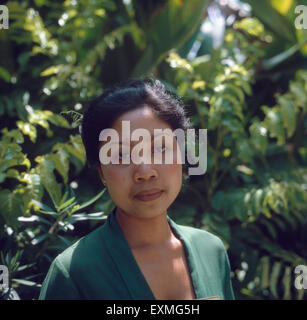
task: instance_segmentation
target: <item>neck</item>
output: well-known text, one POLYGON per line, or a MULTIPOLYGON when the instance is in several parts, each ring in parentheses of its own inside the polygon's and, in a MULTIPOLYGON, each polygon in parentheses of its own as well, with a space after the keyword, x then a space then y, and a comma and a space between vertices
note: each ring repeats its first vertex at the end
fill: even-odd
POLYGON ((131 249, 142 249, 146 248, 155 249, 170 247, 171 245, 178 241, 172 232, 172 231, 167 220, 166 212, 152 218, 141 218, 129 215, 120 209, 116 208, 115 217, 131 249))

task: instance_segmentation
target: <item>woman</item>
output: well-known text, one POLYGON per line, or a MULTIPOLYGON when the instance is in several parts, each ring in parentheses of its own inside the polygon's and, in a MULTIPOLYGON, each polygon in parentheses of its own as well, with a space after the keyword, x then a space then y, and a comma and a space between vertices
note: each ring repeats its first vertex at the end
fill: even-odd
POLYGON ((155 129, 167 129, 172 132, 177 129, 186 130, 190 124, 180 100, 169 93, 160 81, 152 79, 131 79, 107 90, 99 97, 93 100, 83 118, 81 135, 86 151, 88 163, 96 168, 116 207, 109 215, 105 223, 57 256, 53 262, 41 289, 40 299, 164 299, 182 300, 197 299, 234 299, 230 276, 230 265, 224 245, 218 237, 206 231, 187 226, 177 225, 167 214, 167 210, 177 197, 182 187, 182 162, 178 161, 178 143, 175 136, 160 148, 153 148, 153 154, 162 153, 165 162, 159 163, 142 161, 138 163, 131 161, 127 163, 123 159, 131 159, 130 151, 136 146, 137 140, 125 140, 126 134, 123 124, 129 124, 129 130, 133 132, 142 129, 149 133, 152 140, 156 141, 155 129), (110 139, 102 139, 101 133, 106 129, 113 129, 120 139, 111 145, 118 145, 112 150, 110 146, 110 139), (173 162, 165 163, 166 152, 173 154, 173 162), (101 152, 108 143, 110 148, 106 153, 101 152), (119 162, 112 161, 117 155, 119 162), (111 161, 105 162, 107 158, 111 161))

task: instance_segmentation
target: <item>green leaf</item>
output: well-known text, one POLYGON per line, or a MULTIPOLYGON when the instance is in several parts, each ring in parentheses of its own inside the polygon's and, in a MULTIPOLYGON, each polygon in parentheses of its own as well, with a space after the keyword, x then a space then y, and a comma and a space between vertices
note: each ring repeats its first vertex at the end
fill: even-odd
POLYGON ((231 233, 230 228, 228 224, 223 217, 220 216, 220 214, 214 213, 208 213, 206 212, 203 217, 202 219, 202 223, 204 227, 204 229, 209 228, 209 232, 210 231, 223 239, 226 243, 230 243, 231 239, 231 233))
POLYGON ((294 0, 270 0, 272 7, 279 12, 284 15, 288 12, 293 4, 294 0))
POLYGON ((75 197, 73 197, 71 198, 62 204, 58 207, 58 211, 62 211, 61 210, 65 211, 72 206, 76 205, 76 202, 74 201, 75 199, 75 197))
POLYGON ((11 77, 9 73, 5 68, 1 67, 0 68, 0 78, 1 78, 7 82, 10 83, 11 81, 11 77))
POLYGON ((40 285, 35 282, 22 279, 14 279, 16 278, 12 279, 13 282, 23 285, 34 287, 34 286, 36 287, 40 287, 40 285))
POLYGON ((234 23, 234 28, 243 30, 252 36, 260 38, 265 36, 265 30, 262 24, 258 19, 251 17, 246 17, 248 18, 244 18, 241 20, 236 20, 234 23))
POLYGON ((28 208, 31 202, 34 200, 40 201, 42 199, 43 195, 43 186, 41 178, 42 177, 38 174, 26 173, 21 180, 22 182, 26 182, 27 184, 25 188, 23 188, 24 192, 22 195, 22 198, 24 202, 26 208, 28 208))
POLYGON ((283 52, 278 54, 275 56, 263 61, 263 67, 265 70, 269 70, 277 66, 285 61, 291 57, 298 51, 299 51, 302 46, 302 45, 297 44, 295 45, 283 52))
POLYGON ((284 211, 283 213, 283 217, 287 220, 288 224, 291 226, 293 231, 297 230, 298 224, 298 223, 291 212, 284 211))
POLYGON ((284 126, 287 130, 287 136, 288 138, 292 136, 295 131, 296 127, 296 115, 294 107, 292 101, 291 101, 287 99, 282 96, 280 96, 279 98, 278 96, 278 101, 281 107, 281 112, 284 126))
POLYGON ((243 138, 239 137, 241 138, 236 139, 236 145, 237 153, 238 151, 237 157, 244 162, 251 163, 253 158, 254 154, 253 150, 248 140, 248 139, 243 138))
POLYGON ((20 217, 19 216, 18 221, 25 223, 30 223, 38 221, 39 222, 45 224, 49 226, 53 225, 52 224, 51 222, 43 218, 36 215, 33 215, 29 217, 20 217))
POLYGON ((106 189, 105 187, 103 190, 91 199, 82 204, 78 207, 78 210, 84 209, 86 207, 90 205, 96 201, 105 193, 106 189))
POLYGON ((61 188, 59 184, 58 184, 54 175, 53 171, 55 168, 55 163, 49 158, 51 157, 45 156, 47 157, 42 157, 42 159, 38 166, 41 179, 44 186, 51 198, 55 207, 57 207, 60 201, 61 197, 61 188))
POLYGON ((15 169, 9 169, 6 174, 6 177, 14 178, 18 179, 20 176, 19 171, 15 169))
POLYGON ((65 145, 61 144, 57 144, 51 149, 58 152, 52 154, 52 160, 54 161, 56 170, 60 173, 63 178, 65 184, 69 183, 68 182, 69 162, 69 154, 65 148, 65 145))
POLYGON ((270 290, 273 296, 277 299, 278 299, 277 284, 278 286, 278 278, 279 278, 282 265, 281 262, 275 262, 273 266, 270 281, 270 290))
POLYGON ((70 135, 70 141, 72 145, 65 144, 67 145, 65 147, 67 151, 73 155, 78 159, 81 161, 82 165, 85 165, 86 159, 85 150, 80 136, 74 136, 70 135))
POLYGON ((256 0, 258 1, 250 0, 245 0, 245 2, 249 3, 252 7, 253 14, 266 26, 276 34, 280 37, 294 44, 296 41, 296 37, 294 23, 289 21, 287 18, 282 15, 271 6, 270 1, 266 0, 256 0))
POLYGON ((280 229, 284 232, 288 229, 287 228, 286 224, 280 217, 276 216, 274 218, 274 223, 276 223, 280 229))
POLYGON ((105 220, 107 219, 107 215, 104 214, 104 212, 97 212, 99 213, 94 213, 90 214, 82 213, 72 215, 67 221, 72 224, 73 224, 78 221, 91 220, 105 220))
POLYGON ((242 222, 244 222, 248 220, 247 210, 245 210, 244 203, 245 192, 240 190, 235 190, 227 193, 224 200, 223 207, 226 220, 227 219, 237 218, 238 219, 242 222))
POLYGON ((212 198, 211 203, 212 207, 217 210, 219 211, 223 208, 224 198, 224 192, 220 191, 219 191, 217 192, 216 192, 212 198))
POLYGON ((251 136, 250 140, 252 144, 256 149, 261 151, 262 154, 265 154, 268 142, 268 139, 267 134, 268 130, 259 122, 254 122, 249 128, 249 129, 251 136))
POLYGON ((60 115, 52 113, 48 119, 50 122, 57 126, 69 129, 71 128, 70 125, 66 119, 60 115))
POLYGON ((307 101, 307 97, 306 90, 302 85, 302 84, 294 82, 291 82, 290 85, 290 92, 293 94, 296 104, 300 107, 304 109, 306 108, 307 101))
POLYGON ((48 238, 49 238, 49 233, 45 233, 43 234, 38 236, 34 238, 31 242, 31 244, 35 246, 36 245, 48 238))
POLYGON ((276 241, 277 239, 277 230, 276 232, 275 228, 270 221, 264 219, 264 220, 261 221, 262 224, 265 225, 268 231, 272 238, 276 241))
POLYGON ((252 192, 246 192, 246 193, 243 200, 243 209, 247 216, 253 216, 253 204, 252 199, 253 201, 252 192))
POLYGON ((234 85, 235 84, 227 83, 226 88, 231 90, 232 91, 236 94, 238 101, 239 99, 240 104, 243 104, 245 100, 244 93, 241 88, 234 85))
POLYGON ((306 221, 306 213, 305 215, 302 213, 298 211, 300 210, 294 209, 293 211, 293 215, 298 219, 300 223, 304 224, 306 221))
POLYGON ((303 300, 305 294, 305 290, 303 289, 299 289, 301 290, 296 290, 298 291, 297 296, 297 300, 303 300))
POLYGON ((24 135, 28 135, 33 143, 35 143, 37 136, 37 131, 35 127, 30 123, 21 121, 17 121, 16 123, 18 127, 22 132, 24 135))
POLYGON ((262 189, 257 189, 253 195, 253 205, 254 203, 253 209, 254 215, 258 216, 261 213, 263 204, 264 197, 265 195, 262 189))
POLYGON ((283 126, 283 122, 282 117, 280 112, 276 107, 272 108, 269 108, 265 106, 262 107, 262 108, 266 116, 264 121, 265 127, 269 130, 270 136, 270 137, 274 137, 277 138, 277 145, 280 145, 284 144, 285 140, 285 132, 283 126))
POLYGON ((52 212, 48 211, 40 210, 40 212, 45 214, 50 215, 54 217, 57 217, 59 215, 55 212, 52 212))
POLYGON ((46 69, 39 74, 44 77, 44 76, 48 76, 53 74, 57 74, 63 67, 63 65, 60 65, 56 66, 51 66, 46 69))
POLYGON ((0 173, 0 183, 2 183, 6 178, 6 174, 4 173, 0 173))
POLYGON ((47 212, 51 212, 55 213, 50 207, 45 204, 42 203, 36 200, 32 200, 33 203, 37 205, 40 209, 45 211, 47 212))
POLYGON ((153 13, 151 20, 146 31, 146 36, 148 43, 143 56, 134 68, 132 75, 134 77, 150 73, 152 70, 163 58, 171 49, 179 48, 195 31, 203 19, 203 13, 209 2, 208 0, 191 0, 187 1, 167 1, 158 11, 153 13))
POLYGON ((261 258, 262 275, 261 276, 261 288, 264 289, 268 288, 269 286, 269 277, 270 265, 270 261, 268 256, 265 256, 261 258))
POLYGON ((19 272, 25 270, 34 266, 35 264, 36 266, 36 262, 31 264, 25 265, 21 265, 23 266, 18 267, 17 271, 19 272))
POLYGON ((15 272, 17 269, 20 263, 21 262, 19 262, 24 251, 25 250, 18 250, 17 253, 16 253, 11 261, 11 268, 12 268, 11 272, 15 272))
POLYGON ((0 191, 0 213, 3 217, 7 225, 11 226, 12 228, 17 229, 17 228, 19 224, 17 219, 18 217, 23 215, 24 211, 24 205, 22 199, 20 195, 11 191, 7 189, 4 189, 0 191))
POLYGON ((289 266, 285 268, 284 277, 283 275, 282 283, 284 288, 284 292, 283 299, 286 300, 290 300, 291 298, 291 288, 292 284, 291 273, 291 267, 289 266))

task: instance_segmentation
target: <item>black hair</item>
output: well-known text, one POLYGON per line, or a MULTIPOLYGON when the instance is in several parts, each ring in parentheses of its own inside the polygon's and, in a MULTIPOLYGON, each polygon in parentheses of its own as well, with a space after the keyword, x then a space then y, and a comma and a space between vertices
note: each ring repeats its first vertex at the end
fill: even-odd
POLYGON ((132 78, 121 82, 105 90, 102 94, 91 101, 88 108, 84 113, 81 125, 81 135, 83 143, 85 147, 87 160, 89 167, 96 167, 99 163, 99 135, 102 130, 107 128, 111 128, 115 121, 119 117, 124 113, 139 108, 146 106, 150 107, 159 118, 169 124, 173 131, 179 128, 185 130, 190 128, 191 124, 183 103, 177 95, 166 88, 160 80, 152 78, 132 78))

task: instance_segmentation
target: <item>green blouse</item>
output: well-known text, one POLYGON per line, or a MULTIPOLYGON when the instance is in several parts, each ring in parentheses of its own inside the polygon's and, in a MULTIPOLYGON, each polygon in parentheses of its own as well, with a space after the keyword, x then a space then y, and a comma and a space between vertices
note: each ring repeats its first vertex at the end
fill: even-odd
MULTIPOLYGON (((113 300, 155 300, 153 293, 136 261, 123 233, 115 217, 116 208, 109 215, 105 223, 86 236, 83 237, 56 257, 52 263, 42 286, 39 299, 90 299, 113 300)), ((206 231, 188 226, 178 225, 167 215, 167 219, 172 230, 176 237, 182 241, 195 293, 197 299, 217 296, 221 299, 233 300, 234 296, 230 276, 230 265, 224 245, 218 237, 206 231)))

